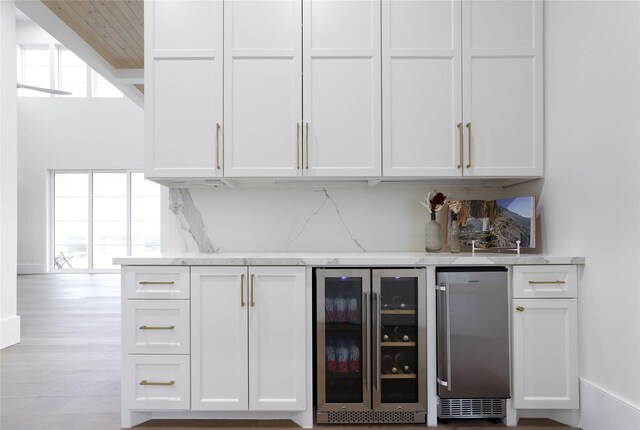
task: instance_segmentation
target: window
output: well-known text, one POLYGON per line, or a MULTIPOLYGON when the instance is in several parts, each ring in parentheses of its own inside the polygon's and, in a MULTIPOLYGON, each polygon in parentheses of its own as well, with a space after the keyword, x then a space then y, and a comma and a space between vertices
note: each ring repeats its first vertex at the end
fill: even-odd
MULTIPOLYGON (((22 48, 20 58, 21 69, 18 74, 20 82, 25 85, 48 88, 52 87, 51 83, 52 79, 51 68, 51 57, 49 49, 47 45, 22 48)), ((49 96, 48 94, 31 90, 21 89, 19 94, 23 96, 49 96)))
MULTIPOLYGON (((46 45, 18 46, 19 61, 18 66, 18 75, 20 83, 27 85, 45 88, 58 89, 71 92, 72 94, 58 97, 109 97, 113 98, 123 97, 123 93, 106 79, 91 68, 74 53, 61 45, 45 44, 46 45)), ((49 97, 51 94, 25 89, 19 89, 18 96, 49 97)))
POLYGON ((71 172, 53 171, 52 175, 53 191, 53 226, 52 269, 89 271, 95 269, 117 269, 112 263, 113 256, 133 255, 140 256, 156 253, 160 250, 160 186, 145 179, 142 172, 114 171, 89 171, 71 172))
POLYGON ((58 89, 71 92, 71 97, 88 97, 88 77, 90 73, 90 68, 82 60, 69 50, 61 47, 58 51, 58 89))

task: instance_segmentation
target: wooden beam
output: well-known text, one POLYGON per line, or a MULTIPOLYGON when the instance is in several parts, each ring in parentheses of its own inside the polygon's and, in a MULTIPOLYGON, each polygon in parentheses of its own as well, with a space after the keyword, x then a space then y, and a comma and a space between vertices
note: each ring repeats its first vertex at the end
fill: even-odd
POLYGON ((140 107, 144 107, 144 95, 129 82, 124 82, 118 79, 116 69, 101 55, 68 26, 52 11, 40 1, 26 0, 16 0, 16 7, 24 13, 63 45, 74 53, 92 68, 115 86, 140 107))

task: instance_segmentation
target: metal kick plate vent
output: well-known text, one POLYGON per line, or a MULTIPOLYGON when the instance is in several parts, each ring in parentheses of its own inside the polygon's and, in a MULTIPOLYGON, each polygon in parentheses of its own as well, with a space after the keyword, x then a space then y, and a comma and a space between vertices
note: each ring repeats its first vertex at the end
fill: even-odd
POLYGON ((363 423, 425 423, 425 418, 426 414, 423 412, 402 412, 366 411, 335 411, 335 412, 318 413, 318 422, 331 424, 344 423, 356 424, 363 423))
POLYGON ((439 399, 438 414, 438 418, 501 418, 505 416, 505 399, 439 399))

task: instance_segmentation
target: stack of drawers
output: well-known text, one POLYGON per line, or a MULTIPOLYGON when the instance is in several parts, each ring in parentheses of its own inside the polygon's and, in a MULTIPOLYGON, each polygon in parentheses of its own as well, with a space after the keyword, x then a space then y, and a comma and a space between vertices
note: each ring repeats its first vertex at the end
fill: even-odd
POLYGON ((123 362, 122 403, 123 409, 136 410, 190 410, 190 268, 178 266, 125 266, 122 273, 122 316, 123 362))

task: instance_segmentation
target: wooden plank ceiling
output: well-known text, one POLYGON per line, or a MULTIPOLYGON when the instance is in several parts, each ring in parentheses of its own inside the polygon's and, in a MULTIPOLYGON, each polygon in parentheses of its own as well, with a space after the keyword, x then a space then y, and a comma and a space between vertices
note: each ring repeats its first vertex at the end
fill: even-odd
POLYGON ((142 69, 144 65, 143 0, 42 0, 43 3, 63 21, 110 64, 116 69, 142 69))

